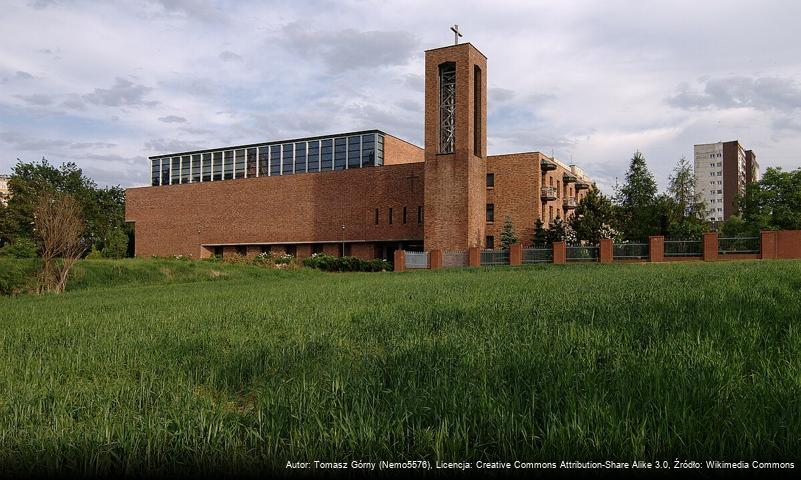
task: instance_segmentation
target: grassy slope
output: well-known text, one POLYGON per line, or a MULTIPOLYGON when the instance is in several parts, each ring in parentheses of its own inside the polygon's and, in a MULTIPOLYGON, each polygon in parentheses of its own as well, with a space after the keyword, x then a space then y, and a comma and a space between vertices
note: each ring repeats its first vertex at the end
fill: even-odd
MULTIPOLYGON (((85 259, 78 262, 71 271, 67 291, 142 285, 166 284, 218 280, 237 280, 254 279, 273 276, 270 272, 262 268, 246 265, 233 265, 220 262, 194 261, 180 261, 169 259, 129 259, 113 260, 103 259, 89 260, 85 259)), ((14 269, 24 272, 30 277, 34 276, 38 261, 33 259, 16 259, 0 257, 0 271, 8 271, 14 269)))
MULTIPOLYGON (((8 468, 72 468, 88 471, 199 468, 204 465, 250 470, 294 460, 388 459, 553 459, 794 458, 801 445, 801 262, 766 261, 646 265, 576 265, 384 274, 334 274, 264 271, 222 281, 80 290, 60 296, 0 298, 0 464, 8 468)), ((106 278, 98 271, 84 278, 106 278)))

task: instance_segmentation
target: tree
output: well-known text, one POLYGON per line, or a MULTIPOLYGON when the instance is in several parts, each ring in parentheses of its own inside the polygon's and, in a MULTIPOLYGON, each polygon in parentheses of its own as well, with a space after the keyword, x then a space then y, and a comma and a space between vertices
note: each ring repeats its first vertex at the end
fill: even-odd
POLYGON ((738 199, 738 205, 742 213, 743 220, 749 225, 749 230, 753 232, 765 229, 786 230, 794 230, 801 229, 801 168, 787 173, 780 168, 768 168, 760 181, 747 186, 745 197, 738 199))
POLYGON ((83 237, 89 246, 93 245, 100 250, 104 248, 110 234, 117 229, 124 228, 124 191, 118 186, 103 188, 98 187, 94 181, 83 175, 82 170, 74 163, 68 162, 56 168, 44 158, 39 162, 28 163, 18 160, 8 184, 12 194, 7 206, 0 219, 0 242, 5 243, 20 237, 33 238, 34 212, 40 198, 49 192, 67 194, 77 202, 81 211, 84 227, 83 237))
POLYGON ((632 158, 625 179, 625 183, 617 190, 615 199, 618 207, 618 222, 626 239, 631 240, 642 240, 653 234, 659 230, 659 226, 654 214, 654 207, 657 191, 656 183, 652 174, 648 169, 645 157, 638 150, 632 158))
POLYGON ((83 242, 83 233, 85 228, 79 203, 69 194, 54 192, 44 192, 34 207, 34 230, 41 244, 41 255, 42 265, 39 277, 39 293, 47 292, 60 293, 64 291, 71 268, 84 252, 86 247, 83 242))
POLYGON ((587 194, 581 201, 569 221, 569 225, 575 233, 577 241, 585 241, 591 244, 598 244, 601 238, 613 238, 607 236, 612 233, 612 226, 614 223, 614 207, 610 199, 601 193, 597 187, 593 186, 587 194))
POLYGON ((546 234, 546 239, 548 244, 559 241, 564 241, 570 243, 575 242, 576 238, 575 232, 560 218, 556 218, 550 225, 546 234))
POLYGON ((540 218, 536 219, 534 231, 531 239, 533 247, 538 248, 544 247, 548 245, 548 240, 547 231, 544 227, 544 224, 540 218))
POLYGON ((508 249, 513 244, 517 243, 519 239, 515 232, 513 224, 511 219, 509 216, 505 216, 505 217, 501 233, 501 241, 503 249, 508 249))
POLYGON ((697 187, 692 165, 682 156, 669 177, 668 194, 672 197, 676 204, 677 208, 677 212, 681 220, 686 219, 699 219, 703 220, 706 216, 706 209, 699 193, 697 193, 697 187))
POLYGON ((711 227, 706 219, 707 215, 706 206, 697 192, 695 176, 691 164, 682 156, 669 178, 669 183, 667 192, 670 202, 665 199, 661 199, 659 212, 661 216, 668 215, 669 219, 669 226, 666 230, 662 228, 663 232, 673 238, 682 239, 697 238, 711 227))
POLYGON ((113 231, 106 242, 106 245, 102 251, 102 255, 107 258, 121 258, 125 257, 128 249, 128 235, 123 230, 118 228, 113 231))

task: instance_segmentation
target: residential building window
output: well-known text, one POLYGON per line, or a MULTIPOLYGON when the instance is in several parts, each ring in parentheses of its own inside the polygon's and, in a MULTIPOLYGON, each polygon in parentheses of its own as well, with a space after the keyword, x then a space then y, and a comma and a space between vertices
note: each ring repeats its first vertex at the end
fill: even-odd
POLYGON ((418 216, 417 214, 418 220, 418 224, 422 224, 423 222, 423 206, 418 206, 418 216))
POLYGON ((553 220, 553 206, 549 206, 549 222, 552 222, 553 220))
POLYGON ((393 224, 393 210, 394 209, 390 208, 388 210, 388 224, 393 224))
POLYGON ((405 224, 407 223, 407 207, 405 206, 403 207, 402 216, 402 223, 405 224))
POLYGON ((486 178, 486 185, 489 189, 490 188, 494 187, 494 173, 487 173, 486 178))
POLYGON ((494 249, 494 236, 486 236, 485 242, 486 244, 486 248, 489 249, 494 249))
POLYGON ((376 225, 380 224, 379 223, 379 210, 377 207, 375 210, 375 220, 374 220, 376 225))
POLYGON ((494 204, 486 204, 486 220, 489 224, 490 223, 494 222, 494 204))

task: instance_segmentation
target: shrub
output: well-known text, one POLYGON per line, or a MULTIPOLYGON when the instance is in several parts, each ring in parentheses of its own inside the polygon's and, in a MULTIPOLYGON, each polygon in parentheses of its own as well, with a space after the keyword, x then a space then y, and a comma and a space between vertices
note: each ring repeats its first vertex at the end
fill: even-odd
POLYGON ((274 263, 277 265, 286 265, 291 263, 294 258, 294 256, 288 253, 284 253, 274 258, 274 263))
POLYGON ((90 251, 85 258, 95 260, 104 258, 103 254, 93 245, 90 251))
POLYGON ((0 295, 12 295, 24 292, 31 289, 31 285, 33 280, 33 273, 35 270, 35 263, 31 261, 18 261, 10 260, 8 261, 0 261, 0 295))
POLYGON ((221 258, 225 263, 232 264, 245 264, 249 263, 249 259, 246 255, 242 255, 238 254, 226 255, 221 258))
POLYGON ((107 258, 121 258, 125 257, 128 250, 128 237, 122 229, 114 229, 109 236, 105 246, 102 251, 103 256, 107 258))
POLYGON ((252 258, 251 262, 253 265, 265 267, 271 267, 275 265, 275 260, 273 254, 270 252, 263 252, 252 258))
POLYGON ((13 242, 7 244, 0 249, 0 256, 16 258, 35 258, 38 254, 38 248, 36 244, 33 240, 24 237, 20 237, 13 242))
POLYGON ((308 267, 330 272, 367 272, 392 271, 392 264, 382 259, 368 260, 363 260, 359 258, 350 256, 340 257, 336 257, 324 254, 314 254, 310 257, 304 259, 303 264, 308 267))

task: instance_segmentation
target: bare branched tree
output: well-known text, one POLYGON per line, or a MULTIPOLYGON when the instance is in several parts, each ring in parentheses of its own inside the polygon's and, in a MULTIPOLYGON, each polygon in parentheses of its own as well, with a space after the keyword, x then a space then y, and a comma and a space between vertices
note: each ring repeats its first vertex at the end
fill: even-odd
POLYGON ((34 213, 35 231, 41 243, 42 268, 40 274, 39 293, 48 292, 59 293, 63 292, 66 286, 70 270, 86 249, 83 240, 84 224, 80 206, 72 195, 50 192, 42 195, 37 203, 34 213))

